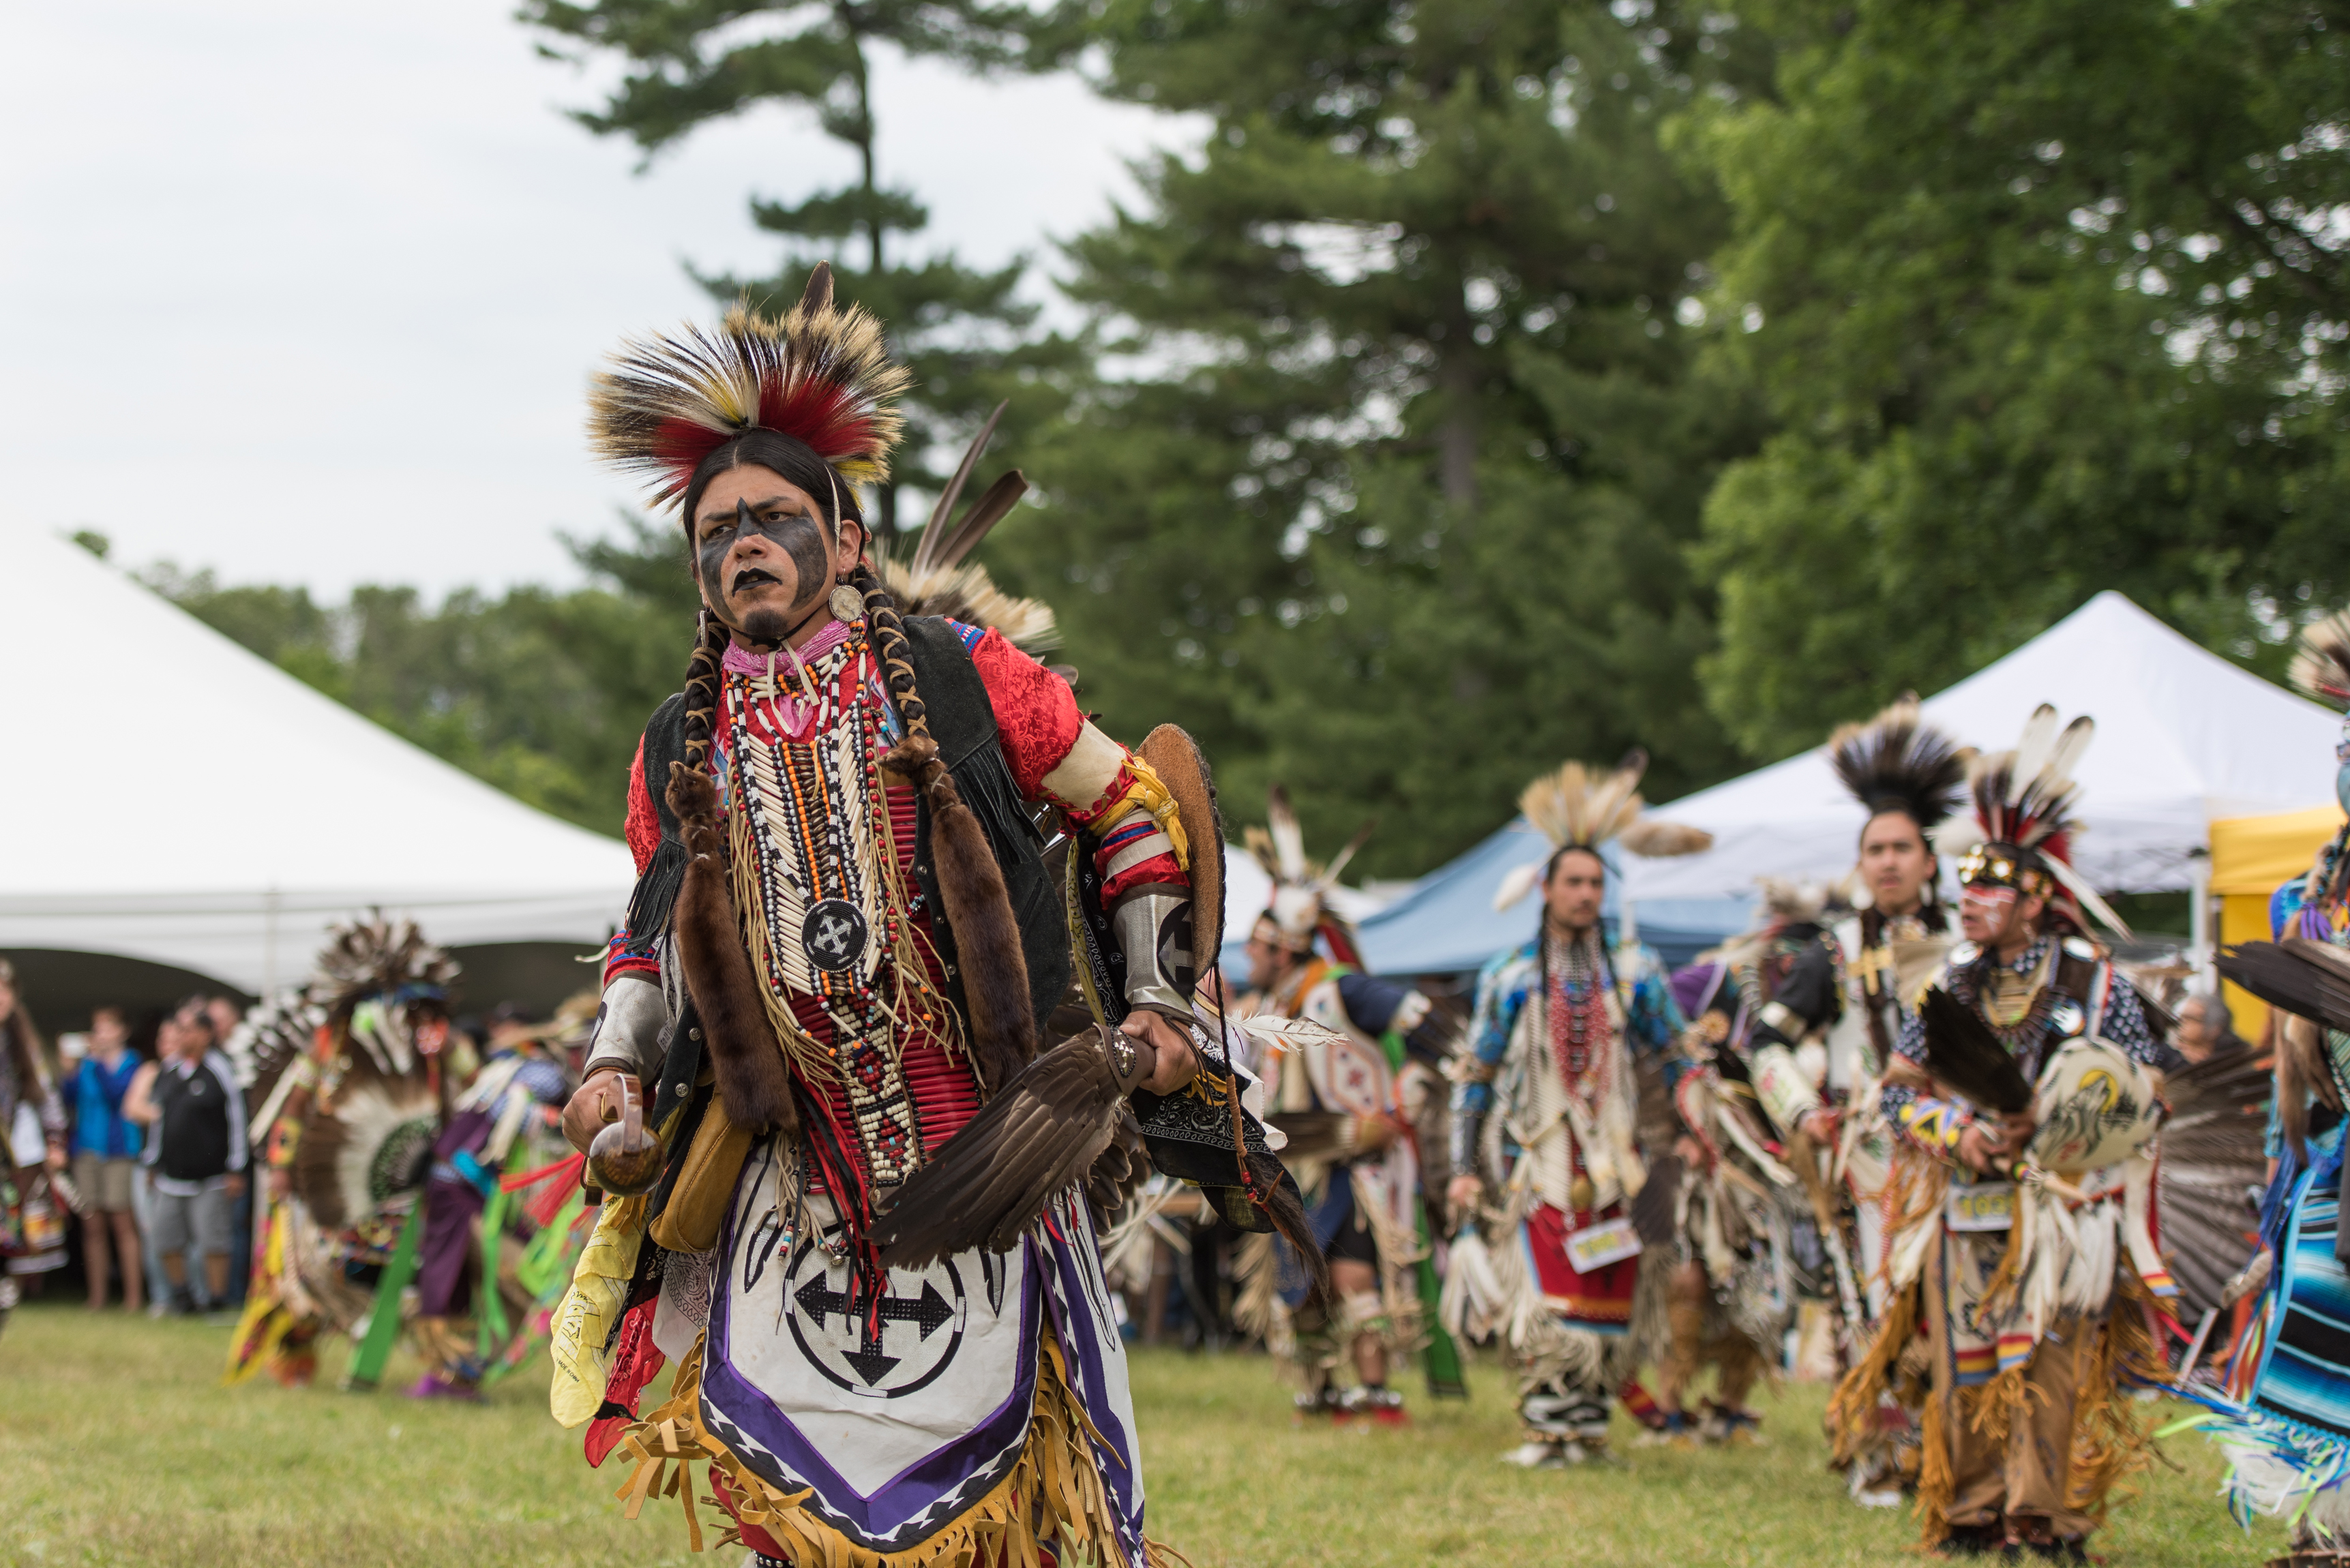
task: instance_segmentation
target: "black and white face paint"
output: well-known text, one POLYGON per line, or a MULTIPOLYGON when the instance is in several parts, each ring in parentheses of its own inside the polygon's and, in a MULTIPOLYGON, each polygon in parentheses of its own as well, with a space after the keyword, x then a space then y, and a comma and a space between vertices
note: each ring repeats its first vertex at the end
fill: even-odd
POLYGON ((832 585, 830 528, 794 500, 779 496, 759 505, 739 499, 731 516, 704 517, 699 527, 695 547, 697 567, 707 601, 721 622, 750 641, 770 645, 783 642, 823 605, 832 585))

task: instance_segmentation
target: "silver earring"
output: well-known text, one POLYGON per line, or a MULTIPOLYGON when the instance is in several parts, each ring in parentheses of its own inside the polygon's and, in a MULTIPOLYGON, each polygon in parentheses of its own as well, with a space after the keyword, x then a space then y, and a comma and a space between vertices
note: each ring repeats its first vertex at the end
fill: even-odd
POLYGON ((839 583, 832 589, 829 599, 829 607, 835 618, 843 621, 855 620, 864 614, 864 599, 858 590, 847 583, 839 583))

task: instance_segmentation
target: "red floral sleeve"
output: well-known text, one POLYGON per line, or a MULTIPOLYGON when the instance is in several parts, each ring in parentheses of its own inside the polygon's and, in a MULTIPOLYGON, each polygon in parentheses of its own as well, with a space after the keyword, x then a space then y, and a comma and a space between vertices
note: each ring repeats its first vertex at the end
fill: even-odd
POLYGON ((1023 797, 1033 799, 1039 795, 1044 777, 1067 755, 1084 721, 1067 683, 990 628, 972 649, 972 658, 987 689, 1005 758, 1023 797))

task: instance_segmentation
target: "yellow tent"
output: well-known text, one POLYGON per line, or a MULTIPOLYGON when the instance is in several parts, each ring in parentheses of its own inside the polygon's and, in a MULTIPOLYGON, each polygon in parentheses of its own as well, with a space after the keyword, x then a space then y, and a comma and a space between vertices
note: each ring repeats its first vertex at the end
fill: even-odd
MULTIPOLYGON (((2219 941, 2223 944, 2270 939, 2269 899, 2280 884, 2307 872, 2317 854, 2344 826, 2345 815, 2339 805, 2332 805, 2278 815, 2218 820, 2210 824, 2211 892, 2221 899, 2219 941)), ((2266 1025, 2266 1006, 2230 983, 2223 992, 2240 1034, 2256 1041, 2266 1025)))

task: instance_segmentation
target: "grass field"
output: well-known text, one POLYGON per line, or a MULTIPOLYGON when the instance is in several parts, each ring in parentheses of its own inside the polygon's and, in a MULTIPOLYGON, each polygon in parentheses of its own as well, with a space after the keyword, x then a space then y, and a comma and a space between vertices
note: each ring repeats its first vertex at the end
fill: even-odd
MULTIPOLYGON (((134 1564, 165 1568, 418 1568, 473 1564, 573 1568, 691 1561, 673 1502, 630 1524, 609 1498, 620 1476, 587 1470, 574 1435, 554 1426, 527 1369, 475 1409, 335 1392, 339 1350, 328 1352, 319 1387, 292 1393, 265 1383, 224 1390, 216 1382, 226 1330, 197 1324, 88 1318, 78 1306, 33 1306, 16 1313, 0 1336, 0 1565, 134 1564)), ((1477 1368, 1471 1402, 1440 1406, 1414 1397, 1415 1423, 1400 1431, 1292 1428, 1285 1396, 1260 1356, 1202 1358, 1151 1350, 1134 1362, 1154 1536, 1178 1545, 1199 1568, 1419 1565, 1846 1564, 1915 1562, 1907 1512, 1858 1511, 1822 1467, 1818 1388, 1792 1386, 1767 1404, 1763 1444, 1721 1453, 1628 1449, 1622 1468, 1526 1474, 1494 1459, 1513 1438, 1506 1380, 1492 1366, 1477 1368)), ((2220 1469, 2205 1441, 2190 1435, 2164 1445, 2173 1469, 2158 1465, 2095 1545, 2114 1564, 2244 1564, 2273 1553, 2282 1532, 2266 1524, 2247 1538, 2213 1498, 2220 1469)))

